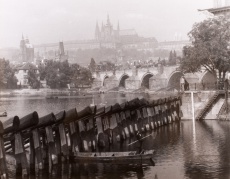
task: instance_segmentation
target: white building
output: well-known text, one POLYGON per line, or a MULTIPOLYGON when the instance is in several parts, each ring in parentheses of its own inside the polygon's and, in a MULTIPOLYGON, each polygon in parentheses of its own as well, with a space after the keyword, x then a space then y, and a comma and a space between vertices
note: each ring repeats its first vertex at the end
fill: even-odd
POLYGON ((35 74, 38 74, 38 80, 40 80, 39 73, 39 72, 38 68, 34 65, 30 63, 24 63, 23 65, 16 67, 16 70, 15 75, 18 81, 17 84, 18 85, 22 87, 27 88, 29 87, 28 78, 28 73, 30 69, 34 71, 35 74))

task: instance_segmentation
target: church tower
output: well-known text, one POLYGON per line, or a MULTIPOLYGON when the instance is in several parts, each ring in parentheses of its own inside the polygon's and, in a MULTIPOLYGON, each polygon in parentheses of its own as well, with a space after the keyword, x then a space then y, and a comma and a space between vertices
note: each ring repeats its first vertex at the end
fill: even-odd
POLYGON ((119 40, 120 34, 120 29, 119 22, 118 20, 117 29, 117 35, 116 33, 117 37, 117 40, 119 40))
POLYGON ((22 38, 20 42, 20 46, 21 54, 22 61, 26 61, 26 48, 25 43, 26 45, 24 38, 23 34, 22 33, 22 38))

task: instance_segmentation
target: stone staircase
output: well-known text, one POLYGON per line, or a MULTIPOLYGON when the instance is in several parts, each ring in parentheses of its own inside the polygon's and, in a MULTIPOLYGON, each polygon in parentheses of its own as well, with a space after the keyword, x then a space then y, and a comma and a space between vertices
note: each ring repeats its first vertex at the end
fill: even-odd
POLYGON ((209 99, 204 108, 200 111, 196 117, 196 120, 199 120, 204 119, 207 114, 211 109, 217 101, 220 96, 224 94, 223 93, 219 91, 216 91, 214 95, 209 99))

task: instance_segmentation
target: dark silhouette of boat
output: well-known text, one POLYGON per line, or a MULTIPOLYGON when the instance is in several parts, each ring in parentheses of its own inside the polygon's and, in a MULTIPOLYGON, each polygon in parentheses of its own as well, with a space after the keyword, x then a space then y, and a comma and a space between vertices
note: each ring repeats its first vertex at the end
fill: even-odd
POLYGON ((0 112, 0 117, 6 117, 7 116, 7 112, 5 110, 4 112, 0 112))
POLYGON ((84 163, 103 163, 122 164, 134 164, 151 165, 155 165, 153 158, 154 150, 142 150, 140 153, 136 151, 118 152, 78 152, 74 157, 74 161, 84 163))
POLYGON ((58 99, 58 96, 46 96, 46 99, 58 99))

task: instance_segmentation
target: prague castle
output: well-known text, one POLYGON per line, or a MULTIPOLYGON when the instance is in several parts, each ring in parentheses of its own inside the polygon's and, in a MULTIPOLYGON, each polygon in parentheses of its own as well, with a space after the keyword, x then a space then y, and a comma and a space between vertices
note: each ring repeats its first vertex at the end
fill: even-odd
MULTIPOLYGON (((139 36, 134 29, 131 29, 121 30, 118 22, 116 29, 114 27, 110 21, 110 19, 108 15, 107 18, 105 25, 102 21, 101 27, 100 28, 98 22, 96 23, 95 32, 95 38, 90 40, 80 40, 68 41, 64 41, 65 48, 68 52, 70 50, 72 51, 80 49, 93 49, 106 48, 123 49, 134 48, 138 50, 148 50, 152 51, 157 45, 157 41, 154 37, 150 38, 146 38, 142 37, 139 36)), ((56 43, 52 43, 36 45, 34 47, 36 52, 39 52, 39 54, 43 54, 49 51, 57 51, 58 49, 59 44, 58 42, 56 43)))

